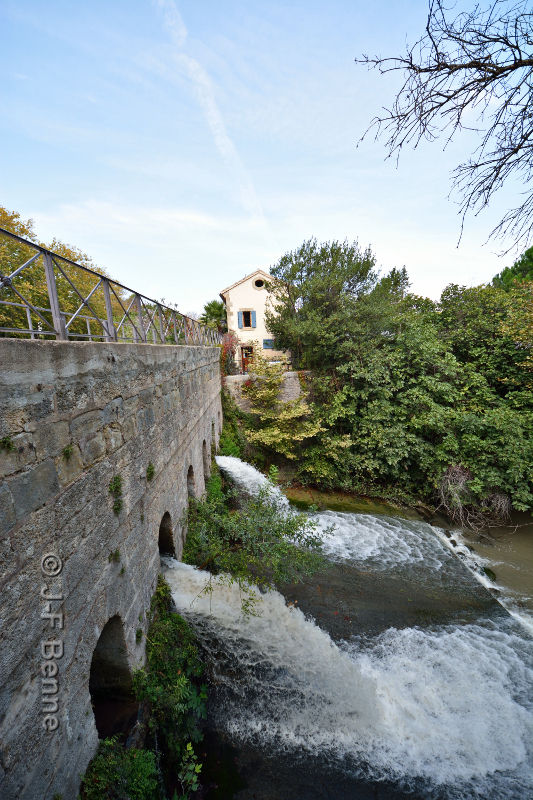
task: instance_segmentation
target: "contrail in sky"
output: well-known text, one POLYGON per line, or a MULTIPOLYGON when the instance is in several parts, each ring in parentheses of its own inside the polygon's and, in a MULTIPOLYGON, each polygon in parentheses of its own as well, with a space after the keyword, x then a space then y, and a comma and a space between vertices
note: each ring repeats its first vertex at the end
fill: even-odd
POLYGON ((262 208, 249 174, 243 164, 233 142, 228 134, 225 123, 215 98, 214 86, 207 72, 197 60, 187 55, 183 50, 187 38, 188 32, 174 0, 153 0, 154 4, 162 13, 165 26, 178 52, 174 56, 176 62, 189 77, 194 86, 196 94, 212 134, 216 147, 225 161, 234 171, 239 184, 242 204, 253 216, 265 222, 262 208))

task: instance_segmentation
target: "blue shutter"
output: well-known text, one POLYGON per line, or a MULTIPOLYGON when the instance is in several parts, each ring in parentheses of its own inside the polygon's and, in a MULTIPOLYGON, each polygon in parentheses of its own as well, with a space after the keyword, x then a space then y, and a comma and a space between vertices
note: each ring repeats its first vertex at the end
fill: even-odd
POLYGON ((251 312, 251 326, 252 328, 256 328, 256 313, 253 309, 251 312))
POLYGON ((238 311, 238 326, 241 330, 243 327, 243 313, 242 311, 238 311))

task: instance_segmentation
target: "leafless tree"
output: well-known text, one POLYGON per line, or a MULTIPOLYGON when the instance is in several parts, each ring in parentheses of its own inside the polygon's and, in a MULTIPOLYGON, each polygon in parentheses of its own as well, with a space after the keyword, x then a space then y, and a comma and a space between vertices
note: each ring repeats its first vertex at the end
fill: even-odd
POLYGON ((459 12, 441 0, 430 0, 425 34, 400 57, 371 57, 364 55, 356 61, 378 69, 380 73, 404 72, 404 81, 392 107, 373 119, 368 130, 384 138, 390 156, 398 156, 405 145, 417 146, 421 140, 434 140, 443 134, 448 142, 461 130, 473 130, 480 134, 480 143, 469 158, 452 172, 452 189, 458 190, 461 201, 461 233, 467 212, 479 213, 510 176, 517 176, 525 188, 516 206, 507 212, 490 233, 489 238, 498 237, 511 243, 506 250, 530 244, 533 229, 533 0, 495 0, 486 8, 477 3, 472 10, 459 12))

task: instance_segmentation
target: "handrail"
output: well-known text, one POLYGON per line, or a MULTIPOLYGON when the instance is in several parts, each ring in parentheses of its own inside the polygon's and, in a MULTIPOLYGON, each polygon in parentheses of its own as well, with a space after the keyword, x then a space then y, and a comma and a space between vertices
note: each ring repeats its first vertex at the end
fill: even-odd
POLYGON ((60 340, 83 339, 113 341, 127 341, 147 343, 150 334, 154 343, 181 345, 192 344, 211 346, 220 344, 221 333, 179 312, 173 308, 133 290, 119 282, 0 227, 0 247, 4 236, 37 251, 32 257, 24 259, 24 264, 7 264, 12 271, 8 274, 2 274, 4 265, 0 256, 0 332, 28 336, 32 338, 54 336, 60 340), (98 279, 88 292, 86 286, 77 286, 75 270, 81 270, 85 277, 98 279), (87 333, 70 329, 73 323, 85 321, 87 333), (30 285, 17 285, 17 279, 30 275, 30 285), (91 322, 101 326, 101 334, 91 331, 91 322), (44 290, 50 307, 45 307, 34 298, 42 301, 44 290), (40 265, 41 275, 39 285, 35 278, 40 265), (58 293, 58 283, 66 289, 58 293), (23 323, 21 310, 26 318, 23 323))

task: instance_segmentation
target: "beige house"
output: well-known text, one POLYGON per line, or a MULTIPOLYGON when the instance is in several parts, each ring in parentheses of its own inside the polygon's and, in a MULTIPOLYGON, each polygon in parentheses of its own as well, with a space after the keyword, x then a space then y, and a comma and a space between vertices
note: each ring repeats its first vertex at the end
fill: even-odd
POLYGON ((269 274, 259 269, 220 292, 220 296, 225 304, 226 308, 228 331, 233 333, 239 338, 239 344, 236 355, 237 366, 241 372, 246 372, 255 352, 259 350, 263 356, 272 361, 287 361, 287 356, 286 352, 274 350, 274 339, 266 327, 265 320, 265 311, 268 305, 270 296, 265 284, 271 279, 269 274))

